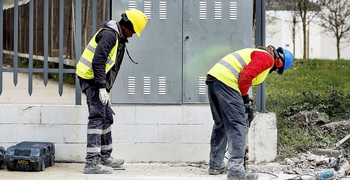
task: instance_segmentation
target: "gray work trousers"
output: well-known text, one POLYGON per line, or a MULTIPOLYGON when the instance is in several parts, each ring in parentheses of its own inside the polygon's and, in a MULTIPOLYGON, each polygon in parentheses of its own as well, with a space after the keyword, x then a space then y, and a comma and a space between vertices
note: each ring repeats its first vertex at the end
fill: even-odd
POLYGON ((89 118, 88 116, 89 121, 87 125, 87 147, 86 164, 99 164, 101 160, 106 159, 111 156, 112 149, 112 143, 111 126, 113 123, 113 116, 110 107, 106 106, 102 104, 99 98, 99 89, 93 86, 89 86, 84 88, 84 90, 86 97, 89 113, 89 118))
POLYGON ((212 82, 208 82, 208 93, 211 110, 214 121, 214 126, 213 126, 210 144, 211 147, 210 152, 210 160, 209 164, 211 169, 220 169, 225 167, 224 161, 226 145, 228 144, 228 178, 245 178, 244 161, 245 150, 247 131, 245 112, 245 108, 241 94, 237 91, 218 80, 212 82))

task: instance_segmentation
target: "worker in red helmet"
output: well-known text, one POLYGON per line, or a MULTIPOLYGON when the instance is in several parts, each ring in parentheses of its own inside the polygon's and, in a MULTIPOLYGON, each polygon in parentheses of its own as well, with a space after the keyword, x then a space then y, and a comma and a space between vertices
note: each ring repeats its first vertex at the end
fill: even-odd
POLYGON ((206 81, 208 88, 208 93, 211 110, 214 122, 210 144, 211 148, 210 151, 209 174, 214 175, 222 174, 227 172, 227 176, 228 180, 245 179, 249 179, 254 180, 258 178, 258 174, 246 173, 244 167, 244 160, 247 130, 247 124, 245 116, 245 104, 249 104, 249 99, 248 90, 251 85, 256 86, 262 83, 266 78, 268 74, 275 71, 280 75, 293 65, 293 55, 287 50, 280 47, 277 49, 271 45, 267 47, 248 48, 233 52, 229 54, 216 63, 208 72, 206 81), (224 162, 225 150, 228 143, 228 162, 226 166, 224 162))
POLYGON ((82 91, 86 96, 89 113, 87 128, 87 135, 86 164, 84 170, 84 174, 111 174, 113 171, 112 167, 117 167, 123 164, 124 160, 120 159, 116 159, 111 156, 113 148, 112 143, 111 126, 113 123, 113 112, 111 108, 111 103, 109 93, 112 88, 117 76, 122 63, 125 49, 129 55, 126 47, 127 39, 133 36, 136 33, 139 37, 147 22, 147 19, 144 13, 135 9, 131 9, 122 13, 120 22, 112 20, 103 22, 100 26, 99 30, 90 41, 79 60, 76 70, 82 91))

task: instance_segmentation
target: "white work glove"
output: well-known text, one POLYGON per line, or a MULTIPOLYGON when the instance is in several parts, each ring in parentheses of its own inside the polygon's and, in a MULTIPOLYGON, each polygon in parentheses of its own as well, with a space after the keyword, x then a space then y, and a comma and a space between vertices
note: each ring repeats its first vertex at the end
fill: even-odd
POLYGON ((99 98, 102 104, 105 105, 109 105, 110 103, 109 95, 105 88, 100 88, 99 91, 99 98))

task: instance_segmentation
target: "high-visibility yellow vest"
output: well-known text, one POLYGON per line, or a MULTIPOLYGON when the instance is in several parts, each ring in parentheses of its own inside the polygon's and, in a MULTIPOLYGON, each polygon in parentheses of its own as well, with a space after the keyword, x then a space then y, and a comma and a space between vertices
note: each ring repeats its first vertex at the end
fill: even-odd
MULTIPOLYGON (((238 83, 239 76, 242 71, 243 68, 251 62, 251 53, 254 51, 259 51, 266 52, 266 51, 258 49, 251 48, 247 48, 229 54, 219 61, 211 68, 207 74, 214 76, 214 77, 228 86, 231 87, 241 93, 239 88, 238 83)), ((270 68, 265 70, 252 80, 252 86, 256 86, 262 83, 266 78, 272 66, 270 68)))
MULTIPOLYGON (((95 39, 98 33, 104 29, 107 29, 105 28, 101 28, 94 36, 86 47, 83 53, 78 62, 76 70, 76 74, 81 77, 85 79, 92 79, 94 78, 94 74, 92 68, 92 62, 97 45, 95 39)), ((110 52, 108 56, 108 61, 107 59, 106 64, 105 73, 106 73, 112 68, 115 63, 116 55, 117 55, 118 43, 118 35, 116 32, 116 43, 115 45, 110 52)))

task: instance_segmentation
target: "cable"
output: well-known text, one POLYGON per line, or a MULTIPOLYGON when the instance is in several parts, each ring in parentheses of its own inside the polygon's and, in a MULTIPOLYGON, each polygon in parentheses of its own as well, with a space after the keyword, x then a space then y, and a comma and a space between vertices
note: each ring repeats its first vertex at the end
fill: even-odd
POLYGON ((127 48, 125 44, 125 47, 127 54, 129 58, 134 64, 138 64, 138 62, 133 61, 133 60, 130 56, 127 48))
POLYGON ((275 176, 270 179, 278 179, 278 176, 272 173, 266 172, 252 172, 254 173, 263 174, 267 174, 273 176, 275 176))
POLYGON ((315 178, 316 180, 316 176, 311 174, 302 174, 304 175, 299 175, 292 178, 288 178, 287 180, 298 180, 302 179, 302 176, 311 176, 315 178))

